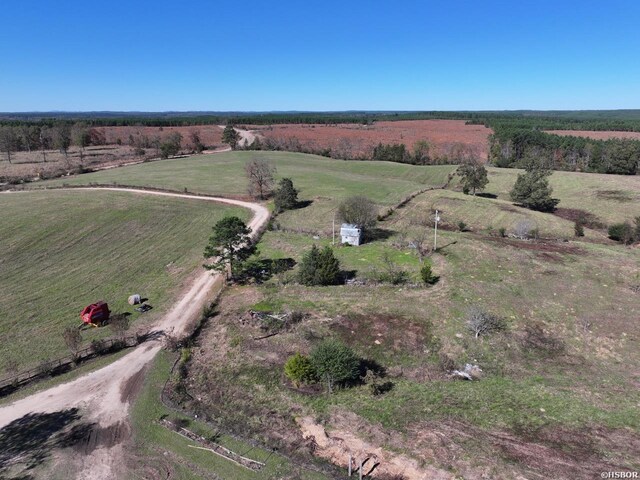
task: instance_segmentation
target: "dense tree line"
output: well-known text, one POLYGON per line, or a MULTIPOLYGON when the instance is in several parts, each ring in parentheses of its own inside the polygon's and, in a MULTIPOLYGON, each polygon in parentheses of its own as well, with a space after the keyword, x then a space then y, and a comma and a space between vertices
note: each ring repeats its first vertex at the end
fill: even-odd
POLYGON ((519 125, 503 124, 494 125, 494 132, 489 138, 489 160, 497 166, 527 168, 531 163, 535 163, 540 167, 548 169, 632 175, 636 174, 640 160, 640 141, 625 139, 596 140, 582 137, 552 135, 536 129, 523 128, 519 125))
POLYGON ((0 124, 18 125, 22 124, 37 125, 45 124, 49 126, 62 121, 72 124, 82 121, 91 126, 183 126, 228 124, 251 125, 264 125, 288 123, 299 124, 317 123, 324 124, 356 123, 369 124, 378 121, 441 119, 466 120, 472 124, 483 124, 494 129, 499 124, 517 124, 524 128, 543 130, 555 129, 640 131, 640 110, 615 110, 611 111, 455 111, 359 111, 337 112, 141 112, 130 113, 124 112, 79 112, 57 113, 8 113, 0 114, 0 124))

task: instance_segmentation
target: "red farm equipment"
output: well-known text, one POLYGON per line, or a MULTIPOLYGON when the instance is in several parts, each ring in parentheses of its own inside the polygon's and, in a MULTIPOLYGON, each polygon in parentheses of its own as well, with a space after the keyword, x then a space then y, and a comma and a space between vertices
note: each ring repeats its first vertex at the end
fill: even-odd
POLYGON ((88 306, 83 309, 80 316, 84 324, 96 327, 104 325, 109 320, 110 312, 107 303, 103 301, 98 302, 88 306))

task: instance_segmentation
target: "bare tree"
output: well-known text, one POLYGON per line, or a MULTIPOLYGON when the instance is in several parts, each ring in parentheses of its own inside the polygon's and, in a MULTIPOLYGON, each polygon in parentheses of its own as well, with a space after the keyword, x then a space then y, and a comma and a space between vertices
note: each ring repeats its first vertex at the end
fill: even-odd
POLYGON ((254 158, 245 165, 245 169, 246 175, 249 181, 248 192, 251 196, 264 200, 271 192, 273 187, 274 181, 273 177, 276 172, 276 169, 270 161, 260 158, 254 158))
POLYGON ((527 239, 531 236, 531 232, 536 229, 536 224, 532 221, 528 219, 521 219, 516 225, 514 231, 515 236, 521 239, 527 239))
POLYGON ((421 263, 422 263, 429 252, 429 248, 427 244, 428 237, 431 237, 425 229, 420 229, 409 239, 408 243, 409 247, 415 249, 421 263))
POLYGON ((82 337, 80 332, 78 328, 69 326, 64 329, 63 333, 63 337, 66 345, 72 354, 73 358, 75 359, 77 355, 82 342, 82 337))
POLYGON ((129 321, 128 317, 124 314, 114 314, 109 321, 109 325, 115 336, 120 339, 123 339, 125 333, 129 328, 129 321))
POLYGON ((494 332, 504 330, 506 325, 502 318, 487 312, 477 306, 473 306, 469 309, 467 321, 467 327, 475 336, 476 339, 481 335, 485 335, 494 332))
POLYGON ((46 162, 46 150, 50 148, 52 143, 51 132, 48 126, 44 126, 40 129, 39 138, 39 144, 42 154, 43 158, 43 162, 47 163, 46 162))
POLYGON ((12 164, 11 157, 13 152, 17 150, 18 144, 18 138, 15 131, 13 127, 9 126, 0 127, 0 148, 6 155, 8 162, 12 164))
POLYGON ((200 131, 198 130, 192 130, 189 135, 191 143, 194 149, 197 153, 202 153, 205 147, 201 139, 200 131))
POLYGON ((378 210, 375 204, 368 198, 364 196, 353 196, 346 199, 339 205, 337 213, 339 218, 342 222, 359 226, 365 233, 373 228, 377 221, 378 210))

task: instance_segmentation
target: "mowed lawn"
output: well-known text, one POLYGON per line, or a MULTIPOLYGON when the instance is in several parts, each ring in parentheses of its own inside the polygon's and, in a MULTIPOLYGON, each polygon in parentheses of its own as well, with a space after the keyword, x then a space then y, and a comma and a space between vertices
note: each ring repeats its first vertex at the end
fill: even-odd
POLYGON ((378 204, 381 209, 395 204, 410 193, 432 186, 441 186, 447 182, 448 175, 455 170, 455 166, 417 166, 387 162, 336 160, 314 155, 284 152, 231 152, 222 154, 191 156, 187 158, 154 162, 103 171, 41 183, 48 186, 73 185, 85 185, 91 183, 148 186, 182 191, 186 188, 192 192, 233 196, 246 196, 248 182, 244 170, 246 163, 255 158, 269 160, 276 168, 276 180, 285 177, 291 178, 296 188, 300 190, 299 199, 312 202, 307 208, 287 213, 280 221, 285 227, 319 230, 330 229, 335 210, 340 200, 352 195, 366 195, 378 204))
MULTIPOLYGON (((135 324, 152 319, 166 311, 187 279, 202 262, 202 252, 213 224, 228 213, 249 219, 249 211, 210 202, 152 197, 129 193, 73 191, 49 191, 6 194, 0 195, 2 219, 0 226, 0 333, 3 339, 0 353, 0 376, 10 360, 18 361, 20 368, 36 366, 40 361, 67 354, 61 332, 67 326, 80 325, 79 311, 86 305, 102 299, 108 302, 112 312, 132 312, 131 319, 135 324), (142 316, 126 303, 127 296, 134 293, 147 297, 154 309, 142 316)), ((108 327, 83 331, 85 343, 110 334, 108 327)))

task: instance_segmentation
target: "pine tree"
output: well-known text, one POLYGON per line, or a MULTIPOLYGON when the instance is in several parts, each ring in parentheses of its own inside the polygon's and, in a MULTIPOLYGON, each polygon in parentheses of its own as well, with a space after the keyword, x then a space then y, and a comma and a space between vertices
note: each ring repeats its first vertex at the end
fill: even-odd
POLYGON ((319 286, 336 285, 340 283, 341 277, 340 265, 338 259, 334 256, 332 248, 328 246, 321 250, 314 244, 311 249, 304 255, 299 268, 298 275, 298 279, 301 284, 311 286, 319 286))
POLYGON ((279 183, 279 187, 276 191, 274 197, 275 208, 277 212, 283 212, 281 211, 292 209, 296 207, 298 203, 298 190, 295 189, 292 180, 289 178, 282 178, 279 183))
POLYGON ((233 126, 229 124, 225 128, 223 132, 222 138, 222 142, 230 145, 234 151, 236 147, 240 138, 238 133, 233 126))
POLYGON ((533 168, 528 170, 523 174, 519 174, 513 188, 510 193, 511 199, 529 209, 548 212, 553 210, 560 201, 551 197, 552 189, 549 184, 548 177, 553 173, 549 170, 533 168))

